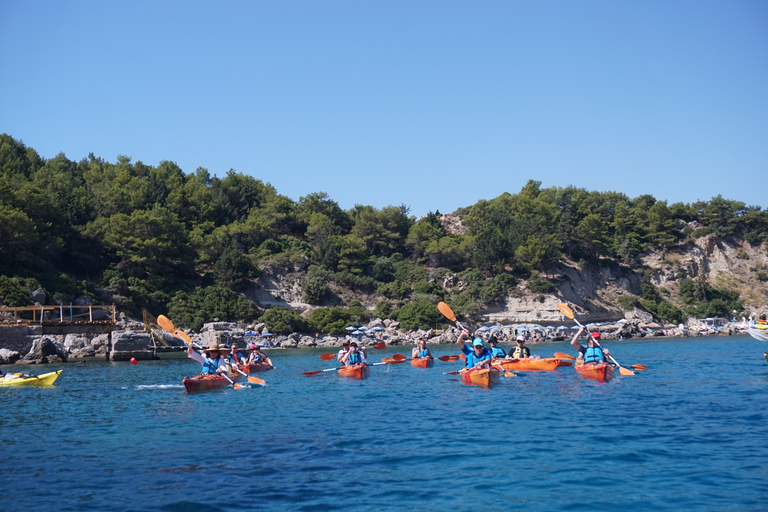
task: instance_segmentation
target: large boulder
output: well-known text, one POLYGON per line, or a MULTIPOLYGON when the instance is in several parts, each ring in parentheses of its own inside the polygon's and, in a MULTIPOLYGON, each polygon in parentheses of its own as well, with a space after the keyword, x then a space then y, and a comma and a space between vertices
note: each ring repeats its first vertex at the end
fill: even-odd
POLYGON ((12 364, 19 360, 21 356, 19 352, 3 348, 0 351, 0 364, 12 364))
POLYGON ((109 353, 109 359, 113 361, 127 361, 133 358, 140 360, 150 360, 154 358, 153 352, 148 347, 152 344, 150 335, 144 330, 118 330, 111 333, 111 350, 109 353))
POLYGON ((69 355, 74 358, 91 357, 96 355, 95 351, 92 344, 90 336, 83 334, 66 334, 64 341, 64 346, 68 351, 69 355))
POLYGON ((41 364, 62 362, 66 362, 68 358, 68 352, 62 343, 52 336, 45 335, 32 341, 32 347, 27 354, 17 361, 17 364, 41 364))

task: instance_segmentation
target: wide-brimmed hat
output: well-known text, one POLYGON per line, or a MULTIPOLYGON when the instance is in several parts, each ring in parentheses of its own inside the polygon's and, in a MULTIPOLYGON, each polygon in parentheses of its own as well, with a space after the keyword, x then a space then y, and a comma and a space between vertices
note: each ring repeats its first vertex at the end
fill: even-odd
POLYGON ((204 350, 205 353, 208 353, 212 351, 224 352, 228 352, 231 350, 224 345, 219 345, 218 343, 214 342, 213 342, 205 349, 204 350))

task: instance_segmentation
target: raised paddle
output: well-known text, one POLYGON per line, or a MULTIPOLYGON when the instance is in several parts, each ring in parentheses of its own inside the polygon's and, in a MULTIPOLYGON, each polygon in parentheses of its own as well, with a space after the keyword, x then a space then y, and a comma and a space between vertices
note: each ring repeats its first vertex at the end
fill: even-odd
POLYGON ((172 321, 162 314, 157 317, 157 324, 165 330, 173 334, 174 334, 176 330, 174 325, 172 321))
POLYGON ((443 302, 439 302, 437 307, 438 307, 439 312, 449 320, 455 323, 460 329, 465 330, 464 326, 457 320, 451 308, 447 304, 443 302))
POLYGON ((323 353, 320 355, 320 359, 324 361, 328 361, 337 357, 337 354, 331 353, 323 353))
MULTIPOLYGON (((570 307, 566 304, 562 303, 557 307, 564 315, 570 319, 574 320, 579 327, 583 328, 583 326, 574 316, 574 314, 570 307)), ((606 354, 611 361, 617 366, 619 367, 621 375, 627 376, 634 375, 634 372, 628 369, 621 366, 610 354, 606 354)), ((598 347, 602 349, 602 347, 598 341, 589 332, 589 336, 598 347)))

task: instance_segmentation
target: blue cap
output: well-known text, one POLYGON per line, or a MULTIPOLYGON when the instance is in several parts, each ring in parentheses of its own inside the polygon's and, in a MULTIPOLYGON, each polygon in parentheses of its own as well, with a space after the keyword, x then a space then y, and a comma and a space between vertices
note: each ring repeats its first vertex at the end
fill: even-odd
POLYGON ((483 341, 479 338, 475 338, 473 341, 473 346, 483 346, 483 341))

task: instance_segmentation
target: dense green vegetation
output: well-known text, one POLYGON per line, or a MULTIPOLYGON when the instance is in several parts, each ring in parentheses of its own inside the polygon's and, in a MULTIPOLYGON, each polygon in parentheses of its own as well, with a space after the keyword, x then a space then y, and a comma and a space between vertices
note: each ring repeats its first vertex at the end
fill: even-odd
MULTIPOLYGON (((302 285, 304 301, 320 305, 343 289, 380 298, 375 314, 386 314, 406 327, 431 326, 438 320, 428 305, 444 299, 469 315, 513 292, 521 279, 530 293, 551 293, 556 287, 541 275, 565 256, 585 267, 609 261, 639 271, 638 253, 711 233, 721 236, 739 235, 754 243, 768 240, 768 212, 717 196, 708 202, 669 205, 646 194, 633 199, 616 192, 592 192, 571 187, 542 189, 539 182, 529 181, 518 194, 505 193, 457 211, 469 232, 465 235, 450 234, 441 224, 439 211, 416 221, 405 205, 376 208, 360 205, 346 211, 323 192, 310 193, 296 201, 281 195, 269 184, 231 170, 221 179, 200 168, 188 175, 170 160, 150 166, 121 155, 114 164, 92 155, 76 163, 62 154, 48 160, 6 134, 0 138, 0 301, 9 306, 30 305, 29 292, 43 286, 50 302, 67 302, 80 295, 90 295, 95 301, 114 302, 135 316, 144 308, 170 312, 182 326, 198 327, 214 318, 250 321, 262 317, 273 332, 295 330, 337 332, 350 323, 364 323, 372 313, 346 299, 343 307, 317 309, 308 320, 287 309, 260 310, 239 294, 267 268, 290 266, 308 271, 302 285)), ((629 301, 642 306, 661 320, 677 322, 687 315, 719 314, 739 307, 738 294, 683 280, 679 283, 684 303, 674 307, 644 280, 642 296, 629 301)))

